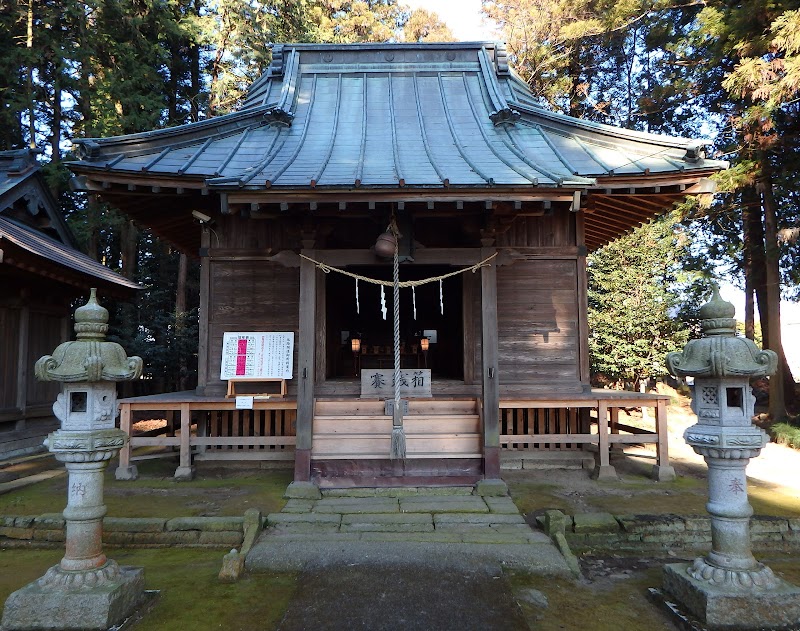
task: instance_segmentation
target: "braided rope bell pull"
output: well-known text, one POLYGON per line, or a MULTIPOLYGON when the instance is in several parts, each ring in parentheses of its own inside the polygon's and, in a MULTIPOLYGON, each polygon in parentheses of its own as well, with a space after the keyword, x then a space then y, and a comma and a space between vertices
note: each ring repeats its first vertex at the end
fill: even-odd
POLYGON ((395 244, 393 256, 393 332, 394 390, 393 424, 391 438, 390 459, 404 459, 406 455, 406 443, 403 425, 403 417, 400 402, 400 320, 399 297, 400 290, 399 285, 399 234, 394 219, 390 228, 395 238, 395 244))

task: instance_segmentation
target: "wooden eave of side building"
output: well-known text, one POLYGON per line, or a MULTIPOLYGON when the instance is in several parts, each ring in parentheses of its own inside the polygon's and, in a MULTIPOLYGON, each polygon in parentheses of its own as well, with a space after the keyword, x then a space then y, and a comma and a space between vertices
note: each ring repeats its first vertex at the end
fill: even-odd
POLYGON ((10 284, 12 275, 15 286, 28 284, 32 288, 48 282, 63 285, 65 294, 77 295, 92 287, 99 287, 104 294, 129 299, 137 289, 142 289, 139 285, 117 274, 81 253, 74 246, 74 240, 59 210, 56 202, 42 178, 34 150, 25 149, 0 152, 0 274, 10 284))

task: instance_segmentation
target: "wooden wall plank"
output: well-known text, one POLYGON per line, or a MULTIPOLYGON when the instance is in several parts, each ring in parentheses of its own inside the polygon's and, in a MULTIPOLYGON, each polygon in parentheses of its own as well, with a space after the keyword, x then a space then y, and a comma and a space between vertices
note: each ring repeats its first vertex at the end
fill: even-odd
MULTIPOLYGON (((216 261, 210 259, 210 298, 208 331, 205 337, 208 341, 206 350, 207 362, 206 394, 224 394, 226 385, 219 378, 223 334, 227 331, 291 331, 295 333, 295 348, 298 349, 299 331, 299 274, 297 268, 286 268, 278 264, 261 261, 216 261)), ((296 352, 293 367, 294 378, 288 382, 290 396, 297 392, 297 354, 296 352)))
POLYGON ((62 326, 63 316, 48 311, 42 312, 33 308, 29 310, 28 341, 25 347, 24 375, 26 384, 25 389, 25 407, 40 405, 52 405, 61 387, 58 382, 41 382, 35 379, 33 368, 36 361, 42 356, 51 354, 56 347, 65 340, 62 334, 62 326))
POLYGON ((498 340, 500 380, 504 384, 517 384, 561 381, 580 383, 580 327, 578 296, 578 271, 575 259, 536 259, 518 261, 497 270, 497 303, 503 307, 498 310, 498 340))
POLYGON ((0 410, 9 409, 14 409, 18 407, 17 395, 18 391, 17 374, 17 369, 19 358, 19 347, 18 343, 20 319, 20 310, 0 306, 0 410))
POLYGON ((573 246, 576 240, 574 213, 564 212, 553 212, 552 214, 537 216, 520 216, 515 218, 512 224, 506 232, 497 235, 497 247, 534 247, 573 246))

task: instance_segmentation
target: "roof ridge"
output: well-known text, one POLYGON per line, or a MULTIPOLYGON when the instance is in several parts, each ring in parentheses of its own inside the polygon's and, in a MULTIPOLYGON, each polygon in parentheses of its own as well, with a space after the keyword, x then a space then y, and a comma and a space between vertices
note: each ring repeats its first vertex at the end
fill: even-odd
POLYGON ((563 123, 572 127, 628 140, 643 141, 664 146, 685 149, 702 147, 713 142, 706 139, 695 139, 657 134, 622 128, 606 124, 573 117, 540 107, 527 105, 516 101, 508 101, 511 105, 524 113, 548 119, 554 122, 563 123))

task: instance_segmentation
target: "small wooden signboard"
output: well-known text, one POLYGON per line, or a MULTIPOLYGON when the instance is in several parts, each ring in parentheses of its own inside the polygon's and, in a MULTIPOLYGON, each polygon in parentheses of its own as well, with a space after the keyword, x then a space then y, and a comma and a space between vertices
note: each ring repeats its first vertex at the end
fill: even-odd
POLYGON ((257 399, 285 397, 287 390, 286 379, 252 378, 233 378, 228 380, 228 387, 226 397, 231 398, 239 396, 248 396, 257 399), (279 384, 278 392, 269 392, 263 391, 262 384, 272 383, 275 382, 279 384))
MULTIPOLYGON (((361 374, 361 397, 381 398, 394 396, 394 369, 362 369, 361 374)), ((402 369, 400 373, 400 393, 402 397, 431 397, 431 371, 427 369, 402 369)))

